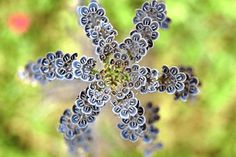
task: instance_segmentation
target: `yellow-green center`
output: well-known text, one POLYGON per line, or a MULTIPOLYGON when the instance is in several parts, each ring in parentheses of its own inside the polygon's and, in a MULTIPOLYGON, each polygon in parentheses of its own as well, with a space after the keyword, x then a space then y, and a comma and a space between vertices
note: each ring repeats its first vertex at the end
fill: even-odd
POLYGON ((125 82, 129 81, 129 77, 128 73, 123 69, 125 68, 120 68, 113 65, 110 65, 106 67, 103 71, 103 79, 106 85, 107 86, 109 87, 114 91, 119 87, 125 82))

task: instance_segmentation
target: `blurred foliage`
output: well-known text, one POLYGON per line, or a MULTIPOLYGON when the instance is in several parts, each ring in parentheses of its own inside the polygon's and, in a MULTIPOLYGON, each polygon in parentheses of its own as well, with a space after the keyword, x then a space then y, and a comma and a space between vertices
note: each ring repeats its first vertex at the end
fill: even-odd
MULTIPOLYGON (((236 156, 236 120, 235 116, 236 110, 236 75, 235 71, 236 65, 236 13, 236 0, 223 0, 219 1, 211 0, 180 0, 176 1, 166 0, 169 16, 173 21, 169 30, 161 31, 161 35, 155 46, 141 63, 153 67, 160 69, 163 64, 174 65, 185 65, 192 66, 203 84, 201 88, 201 94, 196 100, 188 103, 176 102, 168 95, 153 94, 141 97, 143 103, 151 100, 161 106, 160 139, 164 145, 164 149, 155 153, 156 157, 231 157, 236 156)), ((66 83, 62 87, 60 82, 42 87, 28 85, 17 79, 17 70, 30 60, 34 60, 49 51, 62 50, 68 52, 78 51, 80 54, 93 55, 91 44, 77 23, 77 17, 75 11, 77 2, 62 0, 42 0, 38 1, 26 0, 10 0, 6 1, 0 0, 0 7, 0 94, 0 156, 9 157, 54 157, 67 156, 66 147, 62 138, 56 130, 59 116, 64 109, 71 106, 75 97, 81 89, 80 85, 76 90, 72 84, 66 83), (7 21, 11 15, 19 12, 27 14, 31 22, 30 28, 26 33, 20 34, 14 32, 10 29, 7 21)), ((94 151, 99 156, 107 157, 130 156, 141 157, 142 146, 122 141, 119 137, 118 131, 115 127, 116 117, 110 113, 109 108, 104 110, 95 127, 96 131, 97 144, 94 151)), ((119 32, 118 41, 122 41, 133 27, 132 20, 135 13, 135 9, 141 6, 144 0, 121 0, 117 1, 105 0, 100 0, 101 4, 106 8, 107 14, 114 26, 119 32)))

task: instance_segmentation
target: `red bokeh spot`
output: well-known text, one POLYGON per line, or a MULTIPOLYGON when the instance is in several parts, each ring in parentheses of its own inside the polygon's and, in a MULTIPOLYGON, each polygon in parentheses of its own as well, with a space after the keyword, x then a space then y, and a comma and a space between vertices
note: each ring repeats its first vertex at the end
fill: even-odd
POLYGON ((18 34, 24 33, 28 31, 30 26, 30 19, 28 15, 23 13, 13 13, 13 14, 9 16, 8 21, 8 26, 10 30, 16 33, 20 33, 18 34))

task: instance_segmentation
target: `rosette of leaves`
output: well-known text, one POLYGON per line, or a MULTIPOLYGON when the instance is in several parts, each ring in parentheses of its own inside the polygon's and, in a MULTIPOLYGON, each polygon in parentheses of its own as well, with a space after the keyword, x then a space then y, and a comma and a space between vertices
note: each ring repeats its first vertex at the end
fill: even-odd
POLYGON ((77 133, 85 132, 96 119, 103 107, 111 102, 112 106, 112 111, 120 118, 120 122, 117 126, 121 131, 121 138, 134 142, 140 139, 145 139, 147 134, 147 127, 152 133, 156 131, 149 123, 151 121, 145 117, 145 110, 135 94, 139 93, 144 94, 159 92, 159 94, 164 92, 175 95, 176 99, 187 100, 190 96, 194 96, 199 93, 198 86, 198 82, 196 78, 193 74, 189 74, 186 70, 182 68, 163 66, 161 74, 156 68, 144 67, 139 66, 138 62, 142 60, 151 48, 154 46, 155 40, 159 39, 160 34, 159 30, 167 28, 170 20, 167 16, 166 5, 161 1, 153 0, 150 2, 145 2, 140 9, 137 10, 136 15, 133 21, 135 26, 128 36, 120 43, 115 38, 118 33, 109 21, 104 8, 96 1, 90 2, 88 6, 78 6, 77 11, 79 22, 87 36, 91 41, 95 47, 95 54, 97 54, 98 58, 83 56, 79 58, 76 53, 71 54, 58 51, 54 53, 50 52, 45 57, 41 58, 37 61, 27 65, 23 73, 25 78, 43 83, 55 80, 80 80, 89 83, 88 87, 82 90, 72 106, 70 114, 66 114, 60 121, 60 132, 64 135, 65 139, 73 141, 78 136, 77 133), (101 70, 97 67, 97 61, 101 62, 103 66, 101 70))

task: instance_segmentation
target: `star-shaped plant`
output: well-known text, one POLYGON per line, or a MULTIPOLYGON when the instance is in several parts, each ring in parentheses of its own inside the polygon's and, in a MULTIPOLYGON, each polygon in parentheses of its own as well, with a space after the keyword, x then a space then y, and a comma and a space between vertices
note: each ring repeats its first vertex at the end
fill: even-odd
MULTIPOLYGON (((146 2, 137 11, 133 21, 135 28, 126 39, 119 43, 114 39, 118 33, 109 22, 105 14, 105 10, 95 1, 91 2, 88 6, 79 6, 77 10, 80 23, 86 34, 91 40, 95 48, 95 52, 98 56, 98 58, 103 64, 103 69, 97 68, 97 61, 91 57, 83 56, 77 59, 78 55, 74 54, 64 53, 60 51, 53 53, 48 53, 45 58, 40 58, 37 62, 28 64, 25 69, 23 77, 43 84, 55 80, 72 80, 77 79, 86 82, 90 82, 89 86, 80 92, 71 109, 66 109, 60 119, 59 131, 61 132, 72 150, 76 149, 78 146, 83 147, 86 151, 88 141, 92 139, 90 137, 91 131, 88 129, 90 124, 94 123, 102 108, 104 106, 110 102, 112 106, 112 112, 120 118, 120 122, 117 126, 120 130, 121 137, 125 140, 135 142, 140 138, 147 142, 153 141, 149 138, 155 136, 159 132, 152 124, 155 120, 145 117, 145 110, 136 96, 137 93, 145 94, 157 92, 161 93, 164 92, 175 95, 175 99, 180 99, 185 101, 199 93, 198 84, 198 79, 184 67, 179 68, 175 66, 168 67, 164 65, 161 72, 153 68, 146 67, 142 67, 138 64, 153 46, 159 35, 158 29, 167 28, 170 20, 167 16, 166 5, 161 1, 153 0, 150 2, 146 2)), ((158 111, 154 109, 154 118, 156 114, 158 111)), ((149 109, 153 106, 149 104, 147 107, 149 109)))

